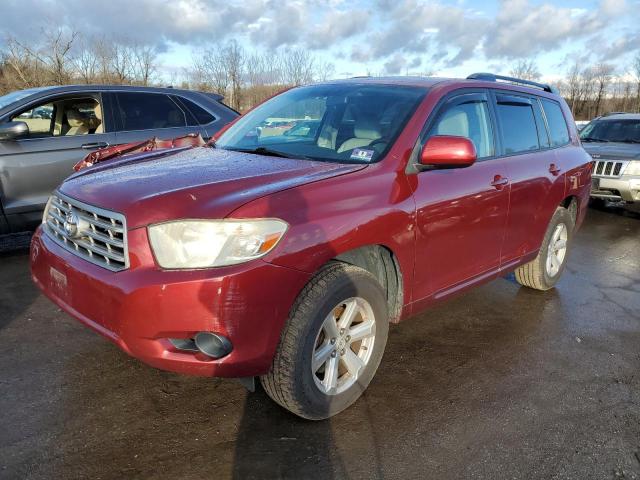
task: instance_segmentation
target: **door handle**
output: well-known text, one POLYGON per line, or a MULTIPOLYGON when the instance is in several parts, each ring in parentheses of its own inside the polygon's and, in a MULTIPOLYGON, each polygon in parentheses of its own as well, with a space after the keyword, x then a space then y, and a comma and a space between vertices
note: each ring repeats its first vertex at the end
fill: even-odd
POLYGON ((552 163, 549 167, 549 171, 552 175, 556 176, 559 175, 562 170, 554 164, 552 163))
POLYGON ((93 143, 90 143, 84 144, 80 147, 86 150, 98 149, 105 148, 109 146, 109 144, 105 142, 97 142, 93 143))
POLYGON ((491 186, 492 186, 498 190, 502 190, 506 184, 510 183, 508 179, 503 177, 500 175, 495 175, 495 176, 492 182, 491 181, 491 186))

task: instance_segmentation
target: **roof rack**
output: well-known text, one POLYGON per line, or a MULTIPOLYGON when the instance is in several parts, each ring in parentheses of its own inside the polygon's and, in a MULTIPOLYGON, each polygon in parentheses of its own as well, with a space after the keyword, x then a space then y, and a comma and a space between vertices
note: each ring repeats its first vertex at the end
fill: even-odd
POLYGON ((557 89, 550 85, 523 79, 489 73, 475 73, 468 76, 467 79, 472 80, 477 80, 497 82, 500 81, 524 86, 528 86, 540 89, 547 92, 557 94, 559 93, 557 89))

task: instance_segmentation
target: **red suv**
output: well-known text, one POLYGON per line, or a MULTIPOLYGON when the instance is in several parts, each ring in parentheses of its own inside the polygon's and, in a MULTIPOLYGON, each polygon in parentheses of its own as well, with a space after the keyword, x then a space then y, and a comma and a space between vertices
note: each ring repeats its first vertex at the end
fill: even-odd
POLYGON ((90 167, 67 179, 52 196, 30 249, 33 280, 57 305, 137 358, 154 367, 188 374, 239 378, 249 386, 257 376, 271 398, 300 417, 322 420, 353 404, 369 384, 384 354, 389 322, 397 322, 470 287, 513 271, 520 284, 543 291, 554 286, 564 269, 573 234, 585 216, 589 194, 591 169, 589 156, 581 147, 571 114, 564 101, 549 86, 480 73, 464 80, 405 78, 360 78, 295 88, 271 99, 241 117, 218 138, 215 146, 141 154, 90 167), (281 121, 288 125, 315 124, 293 136, 269 126, 281 121))

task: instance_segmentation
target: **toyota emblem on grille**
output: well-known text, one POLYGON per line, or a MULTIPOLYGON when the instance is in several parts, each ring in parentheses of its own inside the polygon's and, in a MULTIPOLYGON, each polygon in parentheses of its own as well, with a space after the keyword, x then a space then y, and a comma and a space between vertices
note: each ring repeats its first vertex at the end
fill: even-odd
POLYGON ((64 225, 63 225, 65 233, 72 238, 79 236, 79 219, 77 214, 73 212, 66 213, 65 220, 64 225))

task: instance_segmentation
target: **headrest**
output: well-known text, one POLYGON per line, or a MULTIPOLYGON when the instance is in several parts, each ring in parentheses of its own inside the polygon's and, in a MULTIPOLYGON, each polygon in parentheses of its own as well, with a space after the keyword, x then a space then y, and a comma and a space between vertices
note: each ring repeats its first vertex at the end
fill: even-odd
POLYGON ((88 124, 88 117, 87 117, 77 110, 71 109, 72 110, 67 110, 66 114, 68 123, 70 127, 79 127, 84 126, 88 124))
POLYGON ((94 130, 98 128, 101 125, 102 121, 100 118, 95 117, 91 117, 87 119, 87 125, 89 129, 94 130))
POLYGON ((381 138, 381 133, 377 124, 368 119, 363 119, 359 120, 356 120, 354 127, 354 133, 356 138, 359 138, 371 140, 375 140, 381 138))

